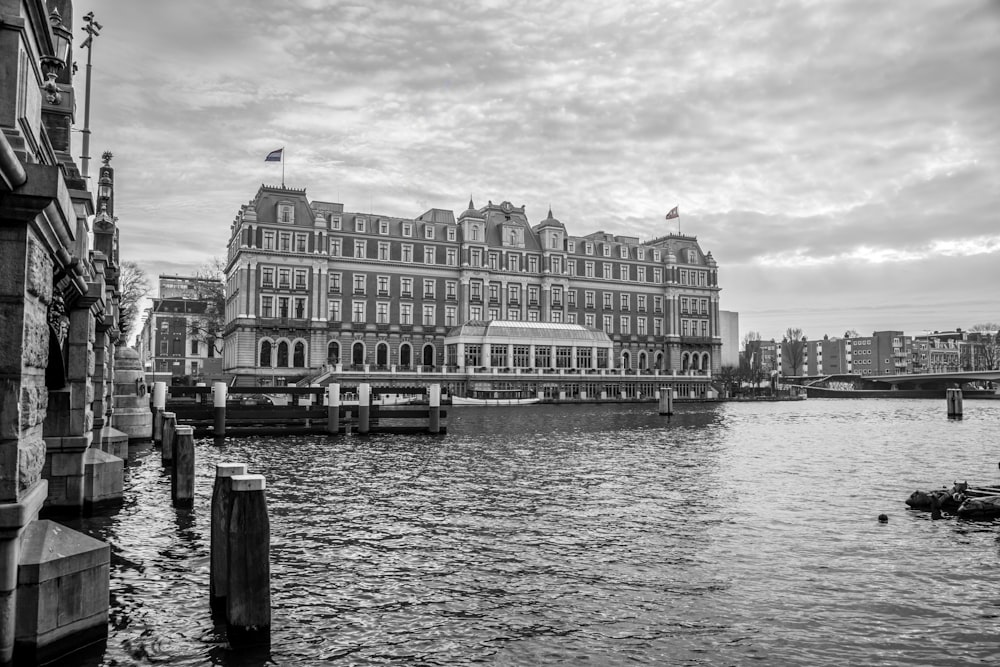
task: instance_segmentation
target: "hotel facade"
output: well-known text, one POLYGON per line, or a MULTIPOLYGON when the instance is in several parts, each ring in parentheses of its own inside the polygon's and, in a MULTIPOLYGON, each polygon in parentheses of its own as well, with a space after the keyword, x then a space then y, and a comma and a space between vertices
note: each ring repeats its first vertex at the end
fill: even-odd
POLYGON ((506 201, 477 208, 472 203, 456 217, 451 210, 432 209, 412 219, 344 211, 343 204, 308 200, 305 190, 262 185, 253 199, 241 207, 231 227, 226 273, 227 305, 223 369, 242 385, 287 384, 339 371, 478 373, 561 373, 711 376, 721 365, 718 268, 710 252, 704 252, 695 237, 671 233, 651 241, 599 232, 574 237, 552 213, 532 226, 523 209, 506 201))

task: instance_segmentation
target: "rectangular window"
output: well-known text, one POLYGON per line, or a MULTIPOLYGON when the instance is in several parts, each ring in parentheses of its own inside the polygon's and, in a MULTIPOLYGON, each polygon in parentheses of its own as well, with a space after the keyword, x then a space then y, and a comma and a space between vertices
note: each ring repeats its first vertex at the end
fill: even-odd
POLYGON ((629 252, 627 247, 626 246, 622 246, 621 248, 620 246, 620 258, 624 259, 628 259, 629 257, 629 252))
POLYGON ((431 299, 435 298, 435 279, 425 279, 423 282, 423 294, 425 299, 431 299))
POLYGON ((585 308, 595 308, 595 300, 594 302, 595 292, 593 291, 585 291, 585 308))
POLYGON ((445 313, 446 326, 457 326, 457 308, 454 306, 446 306, 445 313))
POLYGON ((435 323, 435 306, 427 304, 423 308, 423 326, 433 326, 435 323))
POLYGON ((475 321, 482 320, 482 306, 470 306, 470 319, 475 321))
POLYGON ((446 261, 448 266, 457 266, 457 249, 453 248, 448 248, 446 252, 446 261))
POLYGON ((637 275, 636 280, 639 282, 646 282, 646 267, 637 267, 637 275))
POLYGON ((407 325, 413 325, 412 308, 412 304, 404 303, 400 305, 400 324, 407 325))
POLYGON ((603 278, 607 280, 612 280, 612 267, 611 263, 603 263, 603 278))
POLYGON ((378 242, 378 259, 382 261, 388 261, 390 258, 390 246, 389 242, 378 242))
POLYGON ((494 252, 490 252, 488 256, 489 268, 493 270, 498 270, 499 266, 499 260, 498 253, 494 252))
POLYGON ((402 233, 404 237, 412 237, 412 223, 402 223, 402 233))
POLYGON ((340 239, 330 239, 330 256, 340 256, 342 244, 340 239))
POLYGON ((455 300, 457 297, 457 282, 453 281, 446 281, 445 285, 446 287, 446 299, 451 300, 455 300))
POLYGON ((338 300, 328 300, 328 311, 327 316, 330 321, 337 322, 341 321, 341 302, 338 300))
POLYGON ((296 269, 294 273, 294 285, 296 289, 306 289, 307 283, 307 271, 304 269, 296 269))
POLYGON ((626 311, 630 310, 630 294, 620 294, 620 311, 626 311))
POLYGON ((291 233, 281 233, 279 236, 280 250, 286 252, 291 250, 291 233))
POLYGON ((499 302, 499 285, 495 283, 490 283, 488 288, 489 292, 489 298, 490 302, 494 303, 499 302))
POLYGON ((589 278, 593 278, 595 274, 594 273, 594 262, 589 261, 585 263, 585 277, 589 278))
POLYGON ((304 234, 296 234, 295 237, 296 252, 307 252, 307 236, 304 234))
POLYGON ((606 243, 602 245, 602 253, 604 257, 610 257, 611 255, 611 250, 610 246, 606 243))
POLYGON ((521 319, 521 310, 518 308, 510 308, 508 311, 508 319, 513 321, 517 321, 521 319))
POLYGON ((401 297, 412 298, 412 291, 413 279, 408 277, 404 277, 400 279, 401 297))
POLYGON ((681 298, 680 311, 682 314, 686 314, 689 312, 688 303, 688 298, 681 298))
POLYGON ((357 240, 354 243, 354 257, 357 258, 362 258, 362 259, 366 257, 366 242, 357 240))
POLYGON ((378 302, 377 306, 376 323, 381 324, 387 324, 389 321, 389 302, 378 302))
POLYGON ((435 230, 433 226, 429 225, 424 225, 424 239, 435 239, 435 230))
POLYGON ((377 284, 378 296, 389 296, 389 290, 390 280, 389 276, 377 276, 377 284))
POLYGON ((286 297, 278 297, 278 316, 281 318, 289 318, 289 299, 286 297))
POLYGON ((575 252, 575 242, 573 241, 567 241, 567 251, 571 253, 575 252))
POLYGON ((508 287, 508 304, 518 304, 520 300, 520 285, 514 284, 510 284, 508 287))
POLYGON ((585 254, 589 256, 593 256, 593 244, 589 242, 585 242, 585 254))
POLYGON ((357 323, 363 323, 366 321, 365 314, 365 301, 354 301, 352 305, 353 308, 352 313, 352 322, 357 323))
POLYGON ((654 328, 653 332, 655 336, 659 336, 663 334, 662 327, 662 319, 656 317, 653 321, 654 328))
POLYGON ((659 268, 653 268, 653 282, 658 284, 662 282, 662 270, 659 268))
POLYGON ((413 263, 413 244, 403 244, 402 246, 401 255, 402 261, 406 263, 413 263))
POLYGON ((528 304, 530 305, 537 306, 539 302, 539 287, 533 285, 528 287, 528 304))
POLYGON ((425 264, 435 264, 435 252, 434 248, 429 246, 425 246, 424 251, 424 260, 423 260, 425 264))
POLYGON ((609 334, 613 333, 613 315, 603 315, 603 329, 605 333, 609 334))
POLYGON ((278 287, 281 288, 288 289, 290 286, 290 270, 283 268, 278 270, 278 287))
POLYGON ((585 325, 589 327, 595 327, 595 315, 592 313, 585 313, 585 325))
POLYGON ((341 230, 341 217, 332 217, 331 220, 331 228, 334 230, 341 230))
POLYGON ((620 280, 624 281, 628 281, 630 278, 629 265, 625 264, 621 264, 619 267, 619 276, 620 280))
POLYGON ((508 270, 511 272, 519 272, 519 256, 515 254, 511 253, 508 256, 508 270))
POLYGON ((637 320, 637 334, 642 335, 647 335, 647 318, 643 317, 639 317, 637 320))
POLYGON ((449 227, 447 230, 447 241, 455 241, 457 237, 456 236, 456 229, 453 227, 449 227))
POLYGON ((355 218, 355 232, 361 233, 365 233, 365 226, 366 220, 362 218, 355 218))
POLYGON ((296 297, 294 300, 294 318, 302 319, 306 317, 305 306, 306 308, 306 299, 303 297, 296 297))
POLYGON ((388 221, 380 220, 379 223, 379 233, 382 235, 388 235, 389 231, 389 226, 388 221))
POLYGON ((576 300, 577 290, 567 290, 567 305, 570 307, 575 308, 577 304, 576 305, 576 300))
POLYGON ((562 307, 562 288, 557 286, 551 287, 551 305, 554 307, 562 307))
POLYGON ((191 342, 191 354, 198 354, 199 348, 199 341, 196 339, 192 339, 191 342))
POLYGON ((646 295, 637 295, 637 310, 640 312, 646 312, 646 305, 647 299, 646 295))
POLYGON ((555 274, 562 274, 562 265, 561 258, 553 256, 549 259, 551 259, 551 272, 555 274))
POLYGON ((329 275, 330 285, 329 289, 331 293, 339 293, 341 290, 341 273, 331 273, 329 275))
POLYGON ((539 314, 537 310, 528 310, 528 321, 535 322, 539 321, 539 314))
POLYGON ((620 333, 626 335, 630 333, 630 318, 627 316, 620 316, 620 333))
POLYGON ((275 240, 276 236, 274 231, 267 231, 267 230, 263 232, 263 249, 268 250, 275 250, 275 240))
POLYGON ((570 276, 576 276, 576 260, 567 260, 567 274, 570 276))
POLYGON ((476 301, 482 301, 482 286, 481 282, 477 281, 472 281, 470 285, 471 300, 476 301))
POLYGON ((353 274, 353 289, 355 294, 365 294, 366 290, 366 276, 363 274, 353 274))
POLYGON ((609 310, 613 308, 612 300, 613 296, 611 292, 603 292, 603 308, 609 310))
POLYGON ((558 310, 551 311, 551 321, 557 323, 561 323, 563 320, 563 315, 562 311, 558 310))
POLYGON ((479 267, 481 264, 481 249, 475 248, 470 250, 470 264, 474 267, 479 267))
POLYGON ((264 267, 261 271, 261 286, 263 287, 274 288, 274 278, 275 272, 273 267, 264 267))
POLYGON ((538 273, 538 256, 528 256, 528 271, 532 273, 538 273))
POLYGON ((654 306, 654 312, 658 313, 662 312, 662 297, 658 296, 654 296, 653 302, 654 306))

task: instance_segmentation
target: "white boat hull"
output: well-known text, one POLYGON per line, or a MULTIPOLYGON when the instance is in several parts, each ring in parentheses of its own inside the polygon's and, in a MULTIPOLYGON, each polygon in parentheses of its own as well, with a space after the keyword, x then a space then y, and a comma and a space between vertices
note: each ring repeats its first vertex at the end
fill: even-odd
POLYGON ((525 405, 539 403, 541 399, 535 398, 505 399, 486 399, 451 396, 452 405, 491 406, 506 406, 525 405))

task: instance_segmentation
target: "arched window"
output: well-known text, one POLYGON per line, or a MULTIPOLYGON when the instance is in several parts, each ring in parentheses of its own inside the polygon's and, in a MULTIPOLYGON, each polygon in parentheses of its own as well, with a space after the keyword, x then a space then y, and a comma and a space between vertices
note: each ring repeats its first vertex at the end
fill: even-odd
POLYGON ((639 353, 638 362, 638 370, 646 370, 647 366, 647 355, 644 351, 639 353))
POLYGON ((412 361, 412 347, 408 344, 404 343, 400 348, 399 355, 400 353, 400 365, 405 368, 411 367, 412 361))
POLYGON ((629 352, 622 352, 622 358, 621 356, 622 364, 622 369, 631 369, 631 361, 629 352))
POLYGON ((277 351, 277 367, 288 367, 289 355, 288 343, 286 341, 282 341, 278 344, 277 351))
POLYGON ((682 363, 681 370, 686 372, 689 368, 689 354, 685 352, 682 356, 682 363))
POLYGON ((384 366, 388 365, 388 345, 384 342, 378 344, 376 350, 376 364, 379 366, 384 366))
POLYGON ((433 344, 426 344, 423 349, 423 365, 428 366, 433 366, 435 359, 435 350, 433 344))
POLYGON ((655 356, 655 368, 661 370, 665 370, 663 366, 663 352, 657 352, 655 356))
POLYGON ((305 346, 303 342, 300 341, 295 343, 293 355, 293 366, 300 368, 305 367, 305 346))
POLYGON ((353 346, 352 351, 352 363, 355 365, 364 365, 365 349, 364 344, 360 342, 356 342, 353 346))
POLYGON ((261 343, 260 350, 259 366, 264 367, 271 367, 272 363, 272 343, 268 340, 266 340, 261 343))
POLYGON ((330 365, 335 365, 340 363, 340 347, 339 343, 335 341, 328 342, 327 363, 330 365))

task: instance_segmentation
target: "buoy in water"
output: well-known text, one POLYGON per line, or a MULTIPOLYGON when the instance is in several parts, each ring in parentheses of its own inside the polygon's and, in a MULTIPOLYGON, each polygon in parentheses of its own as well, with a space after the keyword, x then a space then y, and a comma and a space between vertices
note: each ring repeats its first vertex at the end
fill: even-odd
POLYGON ((883 513, 878 516, 878 521, 881 523, 887 523, 888 521, 888 517, 887 515, 883 513))

